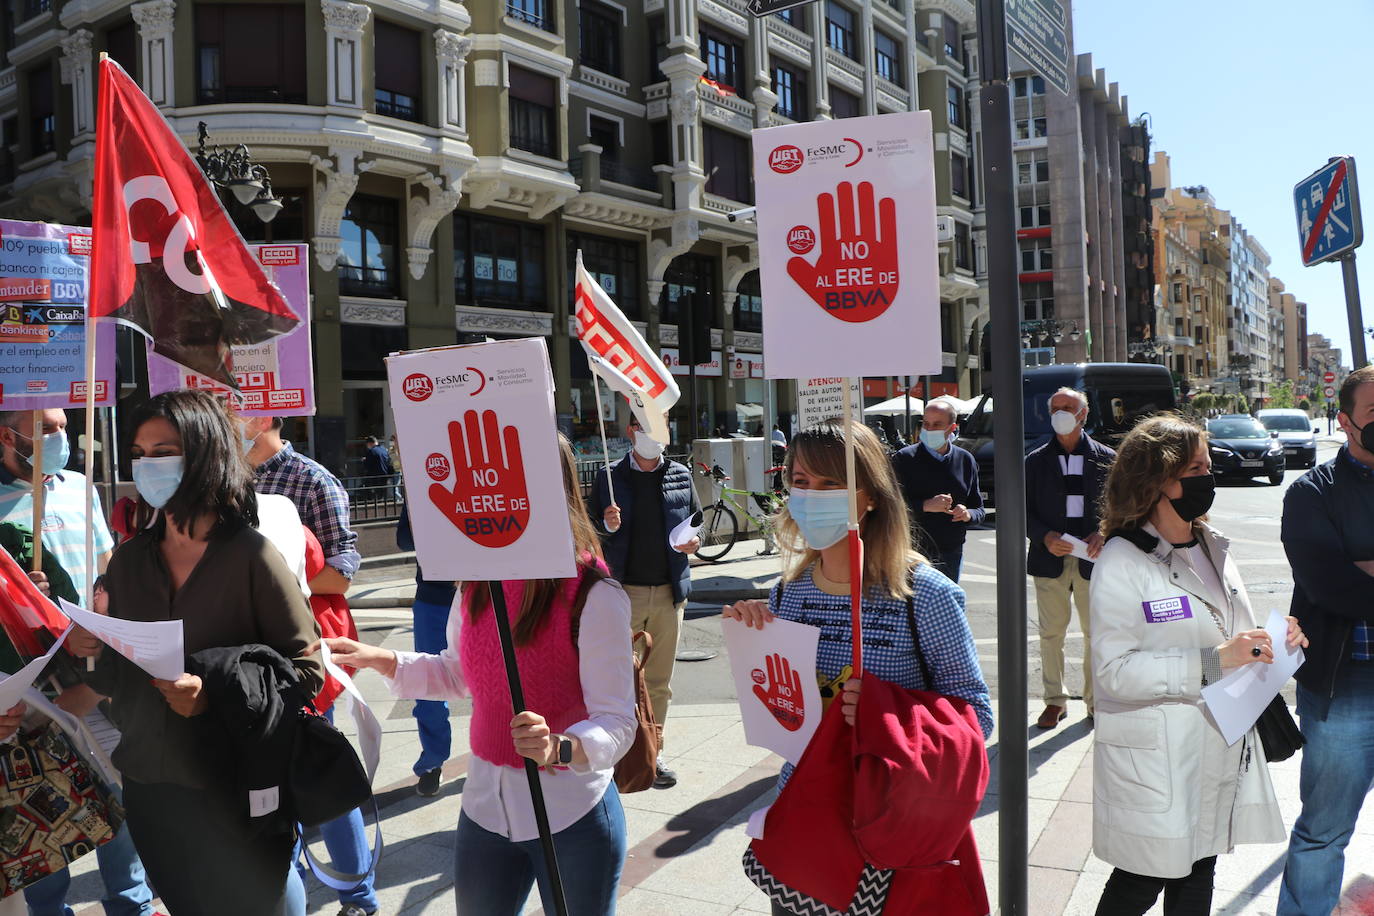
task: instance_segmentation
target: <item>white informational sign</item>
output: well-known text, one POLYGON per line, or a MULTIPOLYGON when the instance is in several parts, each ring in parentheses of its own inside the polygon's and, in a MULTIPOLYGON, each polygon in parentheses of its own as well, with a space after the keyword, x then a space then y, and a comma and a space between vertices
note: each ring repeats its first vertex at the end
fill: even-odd
POLYGON ((1290 649, 1286 643, 1288 621, 1279 611, 1272 611, 1265 627, 1271 637, 1274 659, 1273 664, 1253 663, 1243 665, 1217 682, 1203 687, 1202 696, 1228 745, 1232 745, 1253 727, 1260 715, 1293 674, 1305 662, 1305 655, 1301 647, 1290 649))
POLYGON ((409 484, 409 508, 419 564, 427 580, 491 580, 565 578, 575 575, 576 566, 558 445, 552 379, 545 342, 541 337, 424 350, 390 356, 386 362, 403 472, 409 484))
POLYGON ((779 619, 770 622, 760 631, 731 618, 723 617, 722 629, 738 696, 747 743, 771 750, 796 765, 822 718, 821 698, 816 678, 816 662, 819 628, 779 619))
MULTIPOLYGON (((690 374, 690 367, 682 362, 680 350, 674 347, 660 347, 660 358, 671 374, 685 376, 690 374)), ((709 362, 698 364, 696 368, 696 376, 701 377, 718 377, 722 376, 721 351, 715 349, 711 354, 711 358, 709 362)))
POLYGON ((106 616, 83 609, 63 599, 59 599, 60 609, 73 622, 155 678, 173 681, 186 672, 183 623, 180 619, 164 621, 138 621, 106 616))
POLYGON ((760 273, 764 299, 763 324, 766 369, 768 378, 800 378, 818 371, 851 377, 938 373, 942 372, 932 128, 929 111, 811 122, 753 131, 760 273))
POLYGON ((64 642, 71 630, 69 626, 45 653, 22 667, 12 675, 0 676, 0 713, 4 713, 15 706, 23 697, 26 692, 64 642))
MULTIPOLYGON (((798 405, 797 429, 805 429, 826 419, 842 417, 844 409, 844 390, 845 378, 818 378, 798 379, 797 401, 798 405)), ((850 380, 856 419, 862 415, 862 384, 858 377, 850 380)))

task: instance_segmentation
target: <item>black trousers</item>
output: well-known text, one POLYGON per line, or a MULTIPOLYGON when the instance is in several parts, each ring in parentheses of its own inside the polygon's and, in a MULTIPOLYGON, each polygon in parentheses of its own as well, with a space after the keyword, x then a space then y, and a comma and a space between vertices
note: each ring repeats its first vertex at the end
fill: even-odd
POLYGON ((250 825, 246 800, 224 791, 196 790, 174 785, 138 783, 125 778, 124 793, 128 828, 146 869, 148 880, 172 916, 225 916, 247 914, 270 916, 282 912, 294 841, 290 832, 256 836, 250 825))
POLYGON ((1209 916, 1213 891, 1216 857, 1212 856, 1195 862, 1190 875, 1175 879, 1166 879, 1132 873, 1116 867, 1109 878, 1096 911, 1097 916, 1138 916, 1147 912, 1155 903, 1162 889, 1164 893, 1164 909, 1166 916, 1209 916))

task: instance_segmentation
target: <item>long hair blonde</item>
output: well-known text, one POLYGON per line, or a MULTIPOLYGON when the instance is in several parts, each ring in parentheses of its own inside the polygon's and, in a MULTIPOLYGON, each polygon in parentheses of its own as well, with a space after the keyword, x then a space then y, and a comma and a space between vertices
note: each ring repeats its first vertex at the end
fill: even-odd
MULTIPOLYGON (((911 594, 910 575, 912 568, 926 559, 912 547, 907 509, 885 450, 873 432, 863 424, 851 423, 848 428, 854 437, 857 487, 863 490, 874 508, 860 515, 864 547, 863 580, 867 589, 875 594, 904 599, 911 594)), ((785 463, 785 477, 790 481, 793 469, 798 463, 811 474, 840 481, 846 480, 844 422, 829 419, 799 432, 791 441, 785 463)), ((799 528, 784 506, 777 516, 777 539, 783 555, 784 583, 798 579, 821 555, 806 545, 799 528)))
POLYGON ((1143 420, 1129 432, 1118 447, 1117 456, 1108 476, 1102 500, 1099 531, 1104 537, 1139 528, 1149 517, 1160 500, 1165 486, 1180 475, 1192 461, 1199 447, 1206 447, 1209 435, 1203 428, 1177 415, 1163 414, 1143 420))
MULTIPOLYGON (((598 580, 605 578, 596 564, 602 557, 600 541, 587 513, 577 476, 576 463, 569 440, 559 432, 558 443, 567 509, 571 525, 579 576, 588 576, 598 580)), ((518 614, 514 618, 513 637, 516 645, 527 645, 532 641, 544 624, 553 601, 567 580, 544 579, 525 582, 518 614)), ((462 584, 464 603, 467 607, 470 621, 476 621, 491 604, 490 581, 469 581, 462 584)))

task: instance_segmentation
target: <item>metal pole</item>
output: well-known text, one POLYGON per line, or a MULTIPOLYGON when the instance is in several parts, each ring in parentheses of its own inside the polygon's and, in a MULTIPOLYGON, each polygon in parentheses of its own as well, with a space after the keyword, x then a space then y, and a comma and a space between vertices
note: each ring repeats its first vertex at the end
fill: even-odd
POLYGON ((1356 268, 1355 252, 1352 251, 1341 260, 1351 342, 1352 369, 1359 369, 1369 364, 1364 337, 1364 329, 1356 268))
POLYGON ((906 439, 909 445, 912 440, 912 422, 911 399, 911 376, 904 376, 904 392, 905 424, 906 422, 905 435, 906 439))
POLYGON ((983 135, 983 186, 985 190, 990 321, 992 332, 993 395, 1003 408, 994 425, 998 625, 999 803, 999 891, 1001 916, 1026 916, 1028 912, 1028 743, 1026 559, 1026 525, 1023 416, 1020 409, 1022 380, 1016 254, 1012 142, 1004 0, 978 0, 978 23, 981 75, 981 120, 983 135))

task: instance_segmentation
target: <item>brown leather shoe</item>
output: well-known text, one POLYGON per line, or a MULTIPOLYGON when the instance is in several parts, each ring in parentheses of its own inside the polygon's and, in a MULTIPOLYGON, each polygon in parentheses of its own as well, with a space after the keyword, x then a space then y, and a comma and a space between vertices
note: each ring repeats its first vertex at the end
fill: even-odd
POLYGON ((1065 706, 1051 705, 1047 705, 1038 719, 1036 724, 1039 729, 1051 729, 1056 727, 1058 723, 1067 717, 1067 712, 1065 706))

